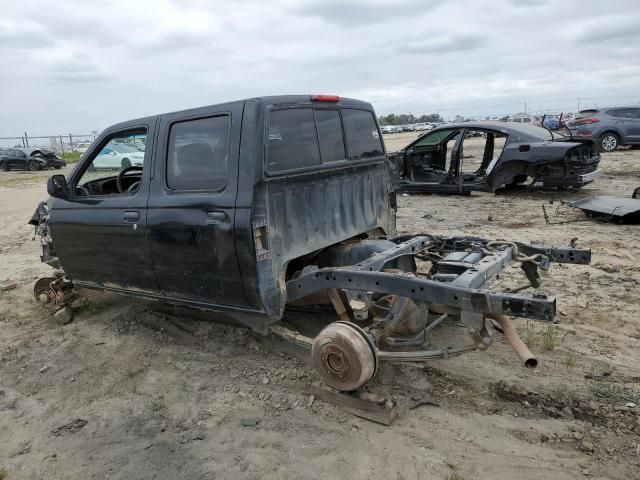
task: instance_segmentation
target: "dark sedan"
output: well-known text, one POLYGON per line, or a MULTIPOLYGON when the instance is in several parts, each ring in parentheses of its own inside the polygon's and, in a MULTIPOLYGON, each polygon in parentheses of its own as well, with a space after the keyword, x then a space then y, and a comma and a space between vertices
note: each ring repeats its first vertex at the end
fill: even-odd
POLYGON ((407 191, 454 193, 462 194, 474 191, 486 191, 493 192, 502 187, 530 182, 531 184, 540 183, 545 187, 578 188, 591 182, 601 174, 598 168, 600 157, 597 146, 591 140, 572 140, 536 126, 511 123, 486 121, 444 125, 423 135, 400 151, 388 156, 396 162, 400 190, 407 191))
POLYGON ((0 171, 14 170, 12 169, 35 171, 45 169, 59 169, 66 166, 66 162, 55 155, 55 153, 46 149, 40 148, 11 148, 0 151, 0 171))

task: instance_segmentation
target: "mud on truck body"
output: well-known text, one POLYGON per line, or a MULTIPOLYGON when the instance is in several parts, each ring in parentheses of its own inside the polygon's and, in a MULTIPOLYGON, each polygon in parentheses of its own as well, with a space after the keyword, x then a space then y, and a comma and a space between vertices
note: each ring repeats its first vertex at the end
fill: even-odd
POLYGON ((389 161, 371 104, 334 96, 309 96, 257 98, 138 119, 112 126, 101 134, 68 177, 55 175, 48 180, 49 201, 40 205, 32 220, 43 244, 42 260, 61 271, 36 283, 33 294, 44 304, 65 304, 75 288, 92 288, 217 312, 261 333, 271 332, 311 349, 312 363, 325 384, 342 391, 356 390, 374 378, 380 361, 416 363, 489 347, 491 339, 488 317, 498 320, 514 343, 518 340, 508 315, 550 321, 556 313, 553 296, 490 291, 490 284, 510 262, 520 262, 529 286, 540 286, 539 269, 546 270, 551 262, 589 263, 591 251, 568 247, 558 248, 469 237, 396 234, 395 165, 389 161), (340 320, 328 325, 313 340, 279 324, 287 305, 333 305, 340 320), (111 171, 98 171, 91 166, 97 154, 114 142, 144 144, 143 167, 127 166, 111 171), (451 319, 463 323, 471 337, 469 345, 424 349, 433 327, 451 319))

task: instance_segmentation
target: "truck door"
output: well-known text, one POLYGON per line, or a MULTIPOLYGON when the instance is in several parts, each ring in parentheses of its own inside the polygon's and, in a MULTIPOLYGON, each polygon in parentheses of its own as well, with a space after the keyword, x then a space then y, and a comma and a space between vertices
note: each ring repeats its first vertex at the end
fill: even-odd
POLYGON ((210 305, 247 306, 236 251, 234 229, 238 176, 238 163, 243 102, 218 106, 213 110, 207 107, 187 113, 176 113, 163 116, 160 123, 160 137, 156 166, 149 199, 148 228, 148 239, 157 279, 163 294, 169 298, 210 305))
POLYGON ((70 194, 67 198, 51 198, 51 212, 49 224, 54 245, 64 270, 77 284, 94 285, 117 290, 134 290, 159 295, 146 238, 147 201, 152 158, 151 151, 156 117, 151 117, 148 124, 135 124, 105 132, 96 142, 94 147, 68 178, 70 194), (109 168, 96 168, 93 162, 103 149, 116 145, 130 143, 145 137, 149 140, 139 150, 145 150, 142 167, 124 168, 119 164, 109 168))

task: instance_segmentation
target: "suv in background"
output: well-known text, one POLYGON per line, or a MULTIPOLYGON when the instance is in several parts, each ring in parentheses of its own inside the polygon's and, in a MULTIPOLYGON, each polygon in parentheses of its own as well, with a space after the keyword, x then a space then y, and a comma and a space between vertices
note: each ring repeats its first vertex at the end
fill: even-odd
POLYGON ((596 141, 601 151, 608 152, 616 150, 619 146, 630 145, 640 145, 640 107, 616 107, 602 110, 593 109, 587 110, 582 110, 574 120, 568 123, 568 127, 574 138, 590 138, 596 141))

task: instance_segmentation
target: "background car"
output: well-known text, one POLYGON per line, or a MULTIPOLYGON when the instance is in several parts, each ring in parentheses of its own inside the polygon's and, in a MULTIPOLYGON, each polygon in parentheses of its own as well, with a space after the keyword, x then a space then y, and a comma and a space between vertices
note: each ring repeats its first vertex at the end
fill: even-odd
POLYGON ((5 171, 14 169, 35 171, 50 168, 59 169, 66 165, 65 161, 57 157, 54 152, 43 148, 13 148, 4 150, 4 153, 0 153, 0 170, 5 171))
POLYGON ((83 153, 91 146, 92 142, 90 141, 82 141, 78 143, 73 147, 72 151, 76 152, 83 153))
POLYGON ((96 157, 93 162, 93 168, 98 169, 117 169, 126 168, 132 166, 142 166, 144 158, 144 152, 133 146, 125 144, 111 144, 108 146, 104 147, 96 157))
POLYGON ((596 109, 582 110, 576 118, 567 125, 574 138, 587 138, 596 141, 601 151, 608 152, 616 150, 619 146, 630 145, 640 145, 640 107, 616 107, 600 110, 596 109))

